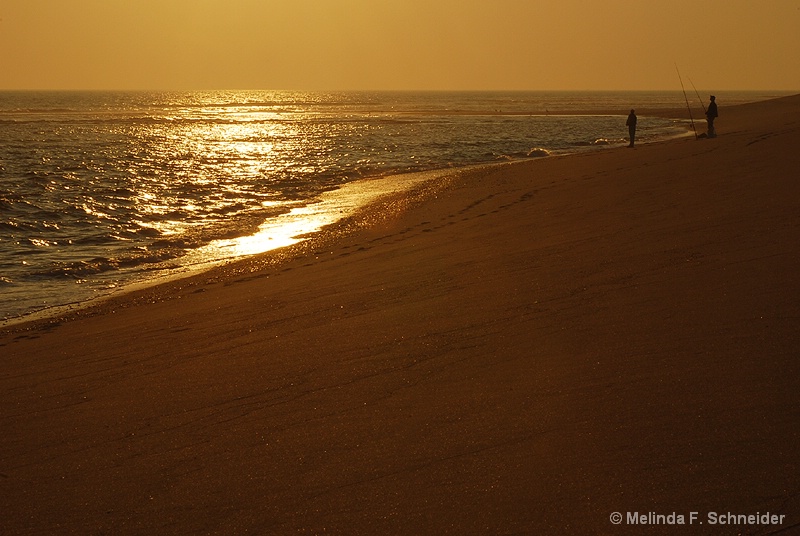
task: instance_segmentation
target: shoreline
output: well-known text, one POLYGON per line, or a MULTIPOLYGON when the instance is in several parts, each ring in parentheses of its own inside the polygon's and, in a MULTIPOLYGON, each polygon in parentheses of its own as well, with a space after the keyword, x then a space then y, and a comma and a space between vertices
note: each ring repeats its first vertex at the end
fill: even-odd
MULTIPOLYGON (((479 172, 493 167, 519 164, 525 161, 515 161, 465 165, 455 168, 444 168, 366 178, 346 183, 340 188, 323 193, 316 202, 302 206, 302 210, 325 203, 339 204, 353 194, 337 195, 342 191, 356 190, 380 180, 386 185, 365 204, 347 209, 346 215, 319 227, 292 237, 284 236, 280 240, 287 243, 257 253, 237 255, 212 261, 193 263, 171 270, 167 268, 154 270, 163 274, 155 277, 129 282, 110 292, 85 300, 58 305, 0 320, 0 334, 7 330, 29 329, 28 324, 34 326, 50 323, 59 323, 74 317, 91 316, 102 313, 108 302, 125 301, 131 294, 157 292, 161 286, 181 286, 184 281, 191 287, 193 282, 184 280, 203 279, 210 273, 216 274, 212 277, 226 277, 219 272, 240 273, 239 264, 260 265, 272 265, 307 254, 311 249, 335 240, 350 228, 365 226, 380 213, 387 217, 386 207, 394 207, 423 202, 435 192, 445 190, 455 177, 464 172, 479 172)), ((235 242, 257 238, 258 233, 229 240, 235 242)), ((292 215, 288 212, 281 217, 292 215)))
MULTIPOLYGON (((329 235, 336 234, 352 220, 362 219, 390 200, 401 199, 405 196, 416 197, 415 192, 421 189, 425 190, 426 183, 444 178, 443 184, 447 184, 447 176, 460 170, 476 169, 496 165, 507 165, 506 161, 493 164, 481 164, 452 169, 445 168, 401 174, 367 178, 349 182, 338 188, 321 194, 314 202, 300 207, 300 213, 309 212, 311 217, 298 223, 301 228, 288 235, 284 227, 291 228, 290 223, 285 226, 277 224, 281 220, 295 216, 296 209, 261 223, 260 229, 270 230, 276 226, 280 232, 273 232, 269 237, 283 243, 255 253, 233 255, 215 260, 190 262, 177 268, 160 268, 148 270, 159 275, 129 281, 113 290, 85 300, 56 305, 0 320, 0 331, 31 323, 58 322, 76 314, 91 314, 91 309, 101 306, 107 301, 125 299, 130 294, 146 291, 152 287, 175 284, 185 279, 203 277, 206 273, 218 270, 258 257, 276 255, 283 259, 286 253, 305 250, 303 243, 310 241, 327 241, 329 235), (325 211, 308 209, 331 205, 345 215, 329 223, 315 224, 313 216, 325 211), (372 199, 362 206, 348 206, 348 199, 358 195, 360 189, 372 199), (377 194, 370 191, 374 181, 383 181, 384 185, 377 194)), ((257 242, 265 230, 261 230, 255 234, 224 240, 217 240, 199 249, 211 247, 216 242, 229 242, 235 247, 240 243, 257 242)), ((183 257, 202 257, 202 251, 191 252, 183 257)), ((330 215, 322 214, 322 220, 330 219, 330 215)))
MULTIPOLYGON (((211 261, 180 263, 178 268, 149 268, 145 272, 157 274, 144 277, 136 274, 116 288, 86 299, 59 304, 5 318, 0 320, 0 331, 31 323, 48 322, 57 322, 76 313, 90 309, 108 300, 122 299, 130 293, 178 280, 199 276, 218 267, 246 260, 249 256, 267 254, 288 246, 288 237, 282 237, 287 246, 272 247, 262 252, 224 257, 211 261)), ((395 196, 398 190, 416 189, 416 182, 438 180, 447 175, 495 166, 521 164, 544 157, 536 156, 525 159, 513 159, 451 167, 446 167, 414 172, 367 177, 347 183, 333 191, 323 193, 319 200, 302 208, 329 201, 336 202, 336 193, 345 188, 381 181, 388 185, 380 196, 395 196), (404 183, 407 178, 414 183, 410 186, 404 183), (418 179, 422 176, 430 176, 430 179, 418 179), (399 181, 403 183, 394 185, 399 181)), ((545 158, 564 157, 618 148, 622 145, 610 143, 584 147, 577 147, 569 151, 550 152, 545 158)), ((640 141, 639 145, 662 143, 691 136, 694 131, 687 124, 685 132, 646 142, 640 141)), ((680 120, 681 110, 660 109, 649 115, 662 118, 680 120)), ((608 115, 625 117, 616 113, 557 113, 543 115, 563 116, 608 115)), ((197 250, 191 251, 179 259, 171 259, 167 264, 189 257, 197 257, 200 250, 206 249, 213 244, 209 244, 197 250)), ((257 234, 239 237, 226 242, 246 242, 260 234, 260 230, 257 234)), ((261 223, 262 227, 291 215, 292 211, 261 223)), ((368 213, 373 210, 369 203, 354 210, 368 213)), ((338 225, 339 221, 322 226, 338 225)), ((314 229, 311 233, 318 233, 322 229, 314 229)))
MULTIPOLYGON (((716 140, 681 139, 456 172, 442 189, 391 198, 320 236, 276 253, 249 258, 187 279, 141 291, 82 316, 0 332, 5 374, 0 378, 2 487, 3 533, 321 533, 389 534, 609 532, 612 512, 676 512, 768 512, 786 517, 774 531, 800 526, 796 471, 800 447, 800 363, 796 358, 800 309, 798 198, 800 96, 720 110, 716 140)), ((691 534, 717 534, 713 526, 695 525, 691 534)), ((672 534, 673 527, 650 526, 654 534, 672 534)))

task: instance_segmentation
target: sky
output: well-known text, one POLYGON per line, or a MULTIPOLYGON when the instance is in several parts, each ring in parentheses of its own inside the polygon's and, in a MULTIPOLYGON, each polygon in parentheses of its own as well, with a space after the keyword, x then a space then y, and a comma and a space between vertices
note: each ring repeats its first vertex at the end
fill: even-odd
POLYGON ((0 89, 132 89, 443 90, 658 90, 679 88, 677 69, 699 87, 720 90, 800 90, 800 0, 217 0, 0 0, 0 89))

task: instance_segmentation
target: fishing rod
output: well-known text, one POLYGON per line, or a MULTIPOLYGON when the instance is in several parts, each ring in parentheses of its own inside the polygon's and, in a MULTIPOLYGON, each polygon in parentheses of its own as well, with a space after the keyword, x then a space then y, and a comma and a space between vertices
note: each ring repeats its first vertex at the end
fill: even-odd
POLYGON ((694 123, 692 114, 688 99, 682 79, 676 62, 675 64, 676 70, 678 74, 681 85, 687 106, 687 110, 688 110, 693 131, 694 131, 696 139, 699 139, 699 137, 694 123))
POLYGON ((697 96, 703 110, 704 114, 706 113, 706 109, 703 103, 703 101, 700 95, 692 81, 691 78, 687 77, 687 78, 690 82, 697 96))

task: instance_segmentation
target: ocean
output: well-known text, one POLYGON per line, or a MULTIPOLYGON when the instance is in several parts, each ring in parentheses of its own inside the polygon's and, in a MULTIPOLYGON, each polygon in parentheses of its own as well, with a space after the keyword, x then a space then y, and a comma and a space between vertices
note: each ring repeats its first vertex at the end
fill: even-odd
MULTIPOLYGON (((15 320, 116 292, 133 283, 147 281, 287 245, 353 211, 382 193, 410 186, 426 172, 482 164, 596 150, 625 144, 625 116, 631 108, 670 108, 686 106, 681 92, 326 92, 256 91, 162 92, 1 92, 0 104, 0 320, 15 320)), ((686 121, 639 116, 638 144, 687 133, 686 121)), ((769 98, 771 93, 741 93, 717 96, 722 111, 726 105, 769 98)))

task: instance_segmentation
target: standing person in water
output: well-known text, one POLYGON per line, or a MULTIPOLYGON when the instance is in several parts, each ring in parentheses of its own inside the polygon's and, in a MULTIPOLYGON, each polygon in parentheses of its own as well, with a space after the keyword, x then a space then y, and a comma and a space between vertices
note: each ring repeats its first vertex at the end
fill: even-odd
POLYGON ((626 124, 628 126, 629 134, 629 139, 630 141, 628 147, 634 147, 635 134, 636 130, 637 120, 634 109, 631 109, 630 113, 627 119, 626 124))
POLYGON ((716 136, 714 124, 714 120, 718 117, 717 105, 715 101, 715 96, 711 95, 710 98, 710 103, 706 112, 708 128, 707 134, 708 138, 715 138, 716 136))

